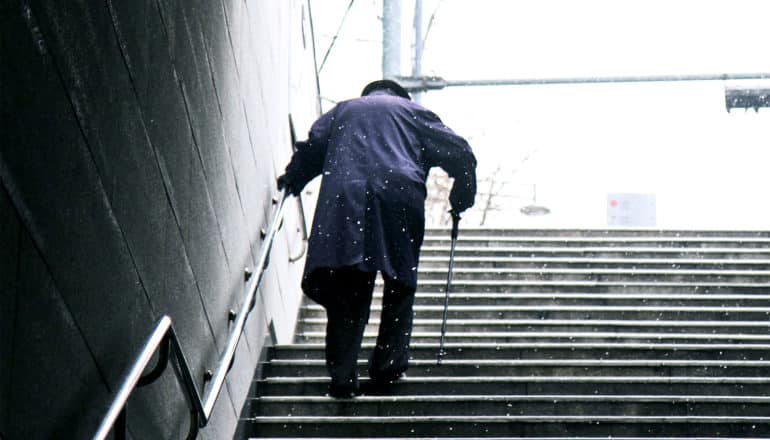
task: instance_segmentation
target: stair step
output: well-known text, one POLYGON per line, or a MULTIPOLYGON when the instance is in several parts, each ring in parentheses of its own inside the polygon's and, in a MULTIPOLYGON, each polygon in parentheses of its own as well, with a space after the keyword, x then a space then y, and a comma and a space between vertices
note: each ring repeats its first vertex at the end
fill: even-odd
MULTIPOLYGON (((522 257, 456 256, 454 262, 455 268, 485 268, 489 269, 510 268, 547 268, 636 269, 729 270, 770 270, 770 259, 720 259, 686 258, 589 258, 581 256, 571 257, 534 257, 530 256, 522 257)), ((422 256, 420 260, 420 268, 447 268, 449 260, 447 251, 447 255, 422 256)))
MULTIPOLYGON (((603 344, 581 343, 547 343, 469 344, 446 343, 444 347, 446 359, 486 359, 562 359, 568 357, 575 359, 671 359, 694 360, 763 360, 770 359, 770 344, 675 344, 655 343, 641 344, 625 343, 603 344)), ((324 343, 307 344, 272 346, 267 359, 315 359, 324 360, 324 343)), ((439 349, 439 344, 411 344, 410 349, 411 358, 435 360, 439 349)), ((367 355, 374 347, 373 343, 362 344, 361 359, 365 360, 367 355)))
MULTIPOLYGON (((520 281, 533 280, 556 281, 570 281, 621 282, 626 281, 663 283, 667 282, 690 283, 698 284, 720 282, 756 284, 766 283, 770 275, 770 271, 756 270, 724 270, 642 269, 546 268, 537 269, 519 268, 497 268, 493 270, 486 268, 471 268, 455 267, 453 271, 453 279, 458 283, 467 280, 491 280, 502 281, 511 280, 520 281)), ((447 274, 447 268, 422 268, 419 272, 419 279, 423 281, 432 280, 446 280, 447 274)))
MULTIPOLYGON (((638 307, 634 306, 599 306, 507 305, 487 305, 483 306, 471 305, 450 305, 447 312, 448 319, 557 319, 567 320, 612 319, 647 320, 679 320, 766 321, 770 313, 770 307, 721 307, 653 306, 638 307)), ((442 319, 445 307, 436 305, 416 305, 414 307, 415 317, 423 319, 442 319)), ((319 305, 312 304, 306 306, 302 312, 305 318, 325 317, 325 310, 319 305)), ((372 305, 372 313, 381 313, 381 305, 372 305)))
MULTIPOLYGON (((664 258, 689 259, 693 258, 743 260, 766 259, 770 258, 770 251, 766 248, 647 248, 632 247, 616 248, 592 246, 567 248, 543 246, 537 247, 513 247, 507 246, 489 247, 472 247, 458 243, 455 250, 455 257, 488 257, 507 258, 514 257, 551 258, 555 257, 566 258, 664 258)), ((447 256, 450 250, 449 245, 424 245, 421 249, 421 257, 447 256)))
MULTIPOLYGON (((757 293, 761 294, 770 291, 770 283, 758 282, 655 282, 633 281, 612 281, 574 280, 570 281, 560 280, 459 280, 452 283, 451 292, 504 292, 508 293, 523 292, 547 292, 582 291, 590 290, 599 293, 617 293, 624 292, 647 293, 692 293, 696 292, 707 293, 739 293, 744 294, 757 293)), ((444 292, 446 285, 446 278, 433 280, 418 280, 418 292, 444 292)))
POLYGON ((304 417, 317 415, 338 416, 349 415, 375 417, 433 416, 442 415, 469 416, 533 416, 561 416, 577 414, 611 416, 653 414, 687 416, 767 417, 770 412, 770 400, 764 396, 694 396, 660 395, 502 395, 495 396, 478 395, 400 396, 396 399, 391 396, 360 396, 356 398, 355 412, 351 414, 349 401, 334 399, 324 396, 270 396, 253 398, 249 403, 253 418, 261 413, 278 414, 294 417, 304 417))
MULTIPOLYGON (((643 332, 656 331, 670 334, 673 330, 679 333, 701 333, 708 330, 708 336, 724 333, 766 335, 770 323, 758 321, 713 322, 705 321, 700 322, 683 320, 677 321, 632 321, 624 322, 620 320, 581 320, 547 319, 448 319, 446 326, 447 336, 452 337, 463 334, 469 337, 480 334, 491 336, 503 336, 509 338, 517 334, 530 339, 537 337, 533 332, 548 332, 555 337, 572 331, 593 332, 593 336, 599 337, 601 333, 625 331, 643 332), (673 323, 667 328, 666 323, 673 323)), ((413 321, 413 335, 418 336, 440 331, 442 319, 424 319, 418 318, 413 321)), ((310 337, 326 330, 326 317, 312 317, 299 320, 303 330, 302 335, 310 337)), ((365 330, 365 336, 375 335, 380 323, 379 318, 371 318, 365 330)), ((571 332, 577 337, 582 336, 571 332)))
POLYGON ((404 417, 263 417, 252 419, 252 429, 262 435, 282 436, 345 435, 356 435, 368 438, 383 436, 415 436, 432 438, 436 436, 473 436, 477 438, 504 436, 527 437, 549 435, 557 436, 566 433, 579 436, 597 436, 614 437, 618 435, 699 436, 757 436, 770 434, 770 419, 761 417, 665 416, 470 416, 463 417, 451 416, 438 416, 418 417, 408 416, 404 417))
MULTIPOLYGON (((547 437, 529 436, 526 440, 608 440, 608 436, 602 437, 578 436, 551 436, 547 437)), ((441 436, 420 436, 421 439, 442 440, 450 439, 459 440, 469 440, 476 439, 479 437, 469 437, 459 436, 455 437, 441 436)), ((337 436, 331 437, 313 437, 303 436, 303 440, 319 440, 323 439, 346 440, 359 440, 362 438, 371 438, 369 437, 341 437, 337 436)), ((646 437, 638 436, 634 437, 622 436, 613 436, 612 440, 651 440, 658 439, 661 437, 646 437)), ((503 436, 495 436, 493 437, 485 437, 486 440, 514 440, 522 437, 503 436)), ((713 437, 699 436, 699 440, 715 440, 719 439, 723 440, 731 437, 713 437)), ((691 437, 686 437, 666 436, 666 440, 691 440, 691 437)), ((381 440, 401 440, 405 437, 376 437, 381 440)), ((260 436, 259 440, 274 440, 287 437, 264 437, 260 436)), ((249 440, 258 440, 255 436, 249 440)))
MULTIPOLYGON (((651 376, 496 376, 472 376, 464 377, 442 376, 408 377, 396 383, 393 387, 393 396, 412 395, 468 395, 561 394, 606 395, 628 394, 697 395, 752 396, 768 395, 770 391, 770 377, 735 377, 677 376, 673 377, 651 376)), ((330 379, 326 376, 309 377, 270 377, 257 381, 256 387, 258 396, 302 395, 309 396, 324 396, 330 379)))
MULTIPOLYGON (((718 342, 747 344, 756 343, 764 344, 770 341, 770 336, 766 335, 726 334, 695 334, 629 333, 599 332, 573 333, 568 331, 560 333, 536 333, 522 332, 518 333, 510 332, 469 334, 464 332, 452 333, 447 333, 445 339, 449 343, 476 344, 492 343, 496 344, 513 343, 540 343, 547 342, 551 343, 566 342, 597 343, 611 343, 615 342, 638 343, 714 343, 718 342)), ((426 343, 438 344, 440 339, 440 333, 438 332, 413 333, 411 340, 413 344, 426 343)), ((307 342, 324 342, 324 332, 303 332, 297 335, 298 341, 307 342)), ((373 343, 377 335, 376 332, 367 332, 364 336, 364 343, 373 343)))
MULTIPOLYGON (((588 305, 685 306, 761 307, 770 305, 770 295, 764 294, 747 294, 689 293, 667 294, 645 293, 619 293, 561 292, 547 293, 539 292, 517 292, 513 293, 501 292, 450 292, 449 303, 455 305, 525 305, 546 304, 558 306, 563 305, 588 305)), ((415 296, 415 305, 443 305, 446 300, 446 294, 442 292, 421 292, 415 296)), ((380 291, 374 295, 372 303, 376 305, 381 304, 382 296, 380 291)))
MULTIPOLYGON (((717 248, 721 249, 730 248, 767 248, 770 244, 770 237, 678 237, 674 236, 666 237, 653 236, 649 237, 634 236, 618 237, 609 236, 603 237, 553 237, 543 236, 539 237, 531 236, 520 237, 514 236, 484 236, 465 234, 459 236, 456 244, 468 247, 506 247, 522 246, 533 247, 542 246, 568 248, 573 247, 633 247, 640 248, 644 247, 661 248, 717 248)), ((442 236, 431 235, 424 238, 424 246, 448 246, 450 242, 450 235, 442 236)))
MULTIPOLYGON (((656 360, 638 359, 634 360, 538 359, 495 360, 479 359, 461 360, 445 358, 441 365, 437 365, 436 360, 410 360, 409 376, 420 377, 437 375, 444 376, 502 375, 513 376, 665 376, 714 376, 725 375, 737 377, 751 377, 770 376, 770 361, 729 360, 703 360, 699 361, 677 360, 656 360)), ((276 359, 264 365, 263 370, 267 376, 288 377, 318 376, 326 374, 326 366, 324 360, 286 360, 276 359)), ((359 360, 359 369, 363 374, 366 370, 366 362, 359 360)))
MULTIPOLYGON (((643 228, 580 229, 564 228, 547 228, 539 229, 517 228, 497 228, 467 227, 463 224, 460 229, 460 235, 480 236, 529 237, 654 237, 709 237, 732 238, 765 238, 770 237, 770 232, 766 230, 722 230, 718 229, 698 230, 666 230, 643 228)), ((450 233, 450 228, 426 228, 425 237, 448 237, 450 233)))

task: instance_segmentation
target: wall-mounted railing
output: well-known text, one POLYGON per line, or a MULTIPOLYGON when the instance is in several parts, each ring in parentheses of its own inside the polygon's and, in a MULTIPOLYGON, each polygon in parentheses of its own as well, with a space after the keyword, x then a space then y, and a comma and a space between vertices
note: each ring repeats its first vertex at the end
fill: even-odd
MULTIPOLYGON (((256 294, 268 264, 270 254, 275 236, 282 224, 284 206, 289 194, 283 189, 275 202, 275 208, 261 247, 255 273, 247 273, 247 286, 244 300, 239 311, 230 315, 233 325, 224 350, 221 354, 213 371, 207 373, 210 383, 206 393, 201 397, 195 384, 190 368, 173 327, 170 316, 161 317, 127 372, 113 400, 94 437, 98 440, 105 439, 112 430, 116 439, 126 439, 127 424, 126 407, 129 397, 136 387, 143 386, 153 382, 164 372, 172 355, 178 367, 175 371, 184 388, 191 414, 191 425, 187 439, 195 439, 199 429, 206 426, 233 360, 238 343, 242 334, 250 312, 255 304, 256 294), (149 373, 142 375, 157 351, 159 360, 156 365, 149 373)), ((302 257, 307 236, 305 220, 303 216, 300 220, 303 242, 302 254, 290 259, 295 261, 302 257)), ((301 216, 304 215, 301 199, 297 197, 301 216)))

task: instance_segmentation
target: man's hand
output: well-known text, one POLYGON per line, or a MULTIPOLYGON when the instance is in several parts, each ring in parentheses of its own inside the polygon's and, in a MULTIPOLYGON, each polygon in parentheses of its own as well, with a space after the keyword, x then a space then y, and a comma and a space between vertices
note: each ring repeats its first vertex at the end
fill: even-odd
POLYGON ((277 182, 277 187, 280 191, 285 188, 289 193, 295 196, 299 195, 300 191, 294 187, 288 179, 285 174, 278 177, 277 182))
POLYGON ((469 188, 465 187, 465 185, 458 185, 458 181, 455 181, 449 195, 449 199, 452 211, 458 214, 471 207, 474 203, 475 193, 469 188))

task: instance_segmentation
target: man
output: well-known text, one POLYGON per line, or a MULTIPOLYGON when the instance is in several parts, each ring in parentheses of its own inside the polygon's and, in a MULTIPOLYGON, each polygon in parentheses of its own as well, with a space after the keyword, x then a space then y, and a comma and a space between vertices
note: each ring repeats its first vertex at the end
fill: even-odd
POLYGON ((326 363, 331 379, 329 396, 346 399, 360 393, 356 363, 369 313, 376 272, 381 272, 384 282, 382 313, 376 345, 370 357, 368 370, 373 388, 381 388, 401 377, 407 369, 419 253, 424 233, 425 184, 430 168, 439 166, 455 179, 449 198, 453 210, 458 213, 473 205, 476 189, 476 160, 467 142, 443 124, 435 114, 412 101, 408 93, 394 81, 380 80, 366 85, 361 97, 341 102, 314 123, 306 141, 296 142, 297 150, 277 184, 296 196, 314 176, 323 175, 311 233, 302 286, 304 293, 325 308, 327 313, 326 346, 326 363))

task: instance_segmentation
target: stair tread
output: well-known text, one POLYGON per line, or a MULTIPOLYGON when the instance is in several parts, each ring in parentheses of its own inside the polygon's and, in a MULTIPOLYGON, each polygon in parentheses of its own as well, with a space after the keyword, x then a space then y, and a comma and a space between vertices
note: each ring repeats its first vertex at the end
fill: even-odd
MULTIPOLYGON (((716 312, 754 312, 770 314, 770 307, 744 306, 746 307, 720 306, 662 306, 656 305, 642 306, 590 305, 459 305, 450 303, 448 309, 458 311, 481 312, 493 311, 546 311, 567 310, 588 311, 592 310, 631 311, 653 311, 716 312)), ((424 311, 443 311, 444 305, 414 305, 415 312, 424 311)), ((314 303, 303 308, 307 310, 325 310, 322 306, 314 303)), ((378 304, 372 304, 371 311, 380 311, 383 307, 378 304)))
MULTIPOLYGON (((506 338, 522 338, 526 337, 535 339, 556 338, 568 338, 572 339, 589 338, 628 339, 692 339, 713 340, 720 339, 724 340, 735 339, 765 341, 770 341, 770 335, 758 334, 728 334, 708 333, 704 334, 682 333, 609 332, 486 332, 482 334, 468 335, 462 332, 455 332, 449 331, 445 334, 448 338, 461 337, 472 339, 493 337, 506 338)), ((430 337, 435 338, 440 337, 440 332, 413 332, 412 338, 430 337)), ((326 332, 303 332, 302 335, 309 336, 323 336, 326 332)), ((376 332, 366 332, 365 337, 376 337, 376 332)))
MULTIPOLYGON (((481 366, 601 366, 707 366, 724 367, 728 366, 735 367, 770 367, 770 361, 762 360, 696 360, 662 359, 572 359, 567 358, 563 359, 442 359, 442 366, 464 365, 481 366)), ((325 365, 325 361, 321 359, 274 359, 269 362, 278 365, 325 365)), ((436 365, 436 360, 412 359, 409 364, 413 366, 436 365)), ((360 365, 365 363, 364 359, 359 361, 360 365)))
MULTIPOLYGON (((636 253, 688 253, 701 255, 706 254, 724 253, 747 254, 758 254, 769 253, 768 249, 759 247, 754 248, 738 247, 686 247, 612 246, 603 246, 597 245, 564 247, 560 246, 517 246, 503 245, 481 246, 471 246, 462 240, 458 240, 456 251, 478 250, 489 251, 495 250, 514 251, 543 251, 566 252, 580 254, 606 251, 636 253)), ((434 244, 427 240, 421 249, 425 251, 449 251, 449 244, 434 244)), ((529 240, 516 240, 525 242, 529 240)))
MULTIPOLYGON (((578 342, 562 343, 546 343, 542 342, 534 343, 481 343, 475 344, 471 347, 464 343, 454 343, 450 342, 444 344, 444 348, 460 348, 504 350, 509 349, 548 349, 552 348, 565 349, 633 349, 658 350, 770 350, 770 344, 753 344, 749 345, 739 344, 687 344, 665 343, 582 343, 578 342)), ((325 343, 296 343, 285 345, 275 345, 274 349, 303 351, 310 350, 324 350, 325 343)), ((410 349, 433 349, 439 347, 439 343, 412 343, 410 349)), ((364 343, 361 348, 373 348, 374 343, 364 343)))
MULTIPOLYGON (((720 265, 725 264, 748 265, 757 265, 770 264, 770 258, 742 259, 738 260, 725 258, 630 258, 619 257, 617 258, 601 257, 507 257, 477 256, 472 257, 468 256, 455 256, 454 262, 481 262, 504 263, 514 262, 529 263, 547 263, 551 262, 566 263, 583 263, 587 262, 600 263, 615 263, 648 265, 652 264, 671 265, 689 264, 698 265, 720 265)), ((450 256, 437 256, 427 255, 420 258, 420 263, 429 262, 448 262, 450 256)))
MULTIPOLYGON (((579 327, 592 326, 603 326, 607 325, 629 327, 665 326, 670 327, 705 327, 709 328, 720 327, 770 327, 770 321, 748 320, 717 321, 697 320, 669 320, 631 319, 627 320, 619 319, 529 319, 501 318, 497 319, 489 318, 448 318, 447 323, 501 323, 521 325, 566 325, 579 327)), ((308 317, 301 320, 308 322, 326 322, 326 317, 308 317)), ((414 318, 414 322, 443 322, 438 318, 414 318)), ((369 322, 379 322, 379 318, 372 318, 369 322)), ((632 307, 632 312, 639 309, 632 307)), ((540 307, 534 310, 542 310, 540 307)), ((559 308, 555 310, 563 310, 559 308)))
MULTIPOLYGON (((311 437, 303 436, 301 437, 252 437, 248 440, 284 440, 291 439, 314 440, 360 440, 362 437, 311 437)), ((607 440, 607 437, 581 437, 572 436, 568 437, 527 437, 527 440, 607 440)), ((612 440, 680 440, 690 439, 690 437, 626 437, 612 436, 612 440)), ((460 440, 467 440, 476 439, 479 437, 441 437, 443 436, 418 437, 412 436, 408 438, 416 440, 443 440, 447 439, 460 440)), ((487 440, 508 440, 519 439, 522 437, 483 437, 487 440)), ((378 440, 403 440, 404 437, 377 437, 378 440)), ((697 437, 701 440, 723 440, 725 437, 697 437)))
MULTIPOLYGON (((706 327, 710 328, 719 327, 770 327, 770 322, 756 321, 725 321, 721 322, 707 321, 667 320, 656 321, 650 320, 609 320, 591 319, 579 320, 557 319, 495 319, 484 318, 480 319, 469 318, 465 319, 449 318, 446 323, 451 324, 465 325, 476 324, 517 325, 567 325, 579 327, 605 325, 629 327, 653 326, 660 327, 706 327)), ((417 324, 440 324, 443 320, 436 318, 415 318, 413 322, 417 324)), ((326 323, 326 318, 322 317, 302 318, 301 323, 326 323)), ((380 318, 373 318, 368 321, 371 325, 380 323, 380 318)))
MULTIPOLYGON (((449 300, 494 298, 509 299, 513 300, 533 298, 538 299, 558 299, 565 298, 572 299, 576 298, 599 299, 667 299, 718 300, 740 300, 765 299, 770 300, 770 294, 756 293, 671 293, 667 294, 657 293, 635 292, 616 293, 608 292, 532 292, 495 292, 473 291, 451 293, 449 300)), ((425 298, 445 298, 445 292, 417 292, 415 296, 417 300, 425 298)), ((382 299, 382 291, 374 292, 373 298, 382 299)))
MULTIPOLYGON (((635 275, 640 274, 669 275, 713 275, 722 276, 735 275, 758 276, 770 276, 770 271, 764 270, 707 269, 640 269, 618 268, 502 268, 495 268, 492 270, 485 268, 454 267, 453 274, 475 273, 516 274, 536 273, 537 274, 594 274, 598 275, 609 274, 635 275)), ((446 274, 446 269, 442 268, 425 267, 419 269, 419 273, 423 274, 436 273, 446 274)))
MULTIPOLYGON (((657 243, 661 242, 670 243, 719 243, 723 242, 738 243, 770 243, 770 237, 736 237, 714 236, 648 236, 644 237, 636 236, 627 236, 623 237, 615 236, 575 237, 561 236, 557 237, 553 236, 500 236, 472 235, 472 233, 466 233, 458 236, 458 243, 473 241, 492 241, 496 242, 505 241, 519 242, 520 241, 533 241, 553 243, 587 242, 613 242, 646 243, 650 242, 657 243)), ((429 235, 425 237, 425 241, 450 240, 450 235, 440 236, 429 235)))
POLYGON ((628 415, 617 416, 607 415, 577 415, 573 416, 559 415, 548 415, 468 416, 438 416, 434 415, 424 416, 335 416, 322 415, 318 416, 260 416, 246 419, 257 422, 284 423, 322 423, 335 422, 380 424, 385 423, 391 423, 448 422, 452 423, 475 422, 489 422, 506 423, 514 421, 539 421, 556 422, 565 421, 570 422, 591 421, 633 423, 645 423, 658 422, 669 423, 673 422, 684 423, 690 422, 711 423, 722 423, 726 422, 741 423, 770 423, 770 417, 720 416, 716 415, 700 416, 650 416, 628 415))
MULTIPOLYGON (((691 395, 649 395, 641 394, 637 395, 617 394, 613 395, 565 394, 516 394, 504 395, 409 395, 387 396, 371 396, 367 395, 357 396, 355 400, 366 401, 382 401, 386 402, 399 401, 418 401, 433 402, 456 401, 505 401, 514 400, 551 402, 556 401, 639 401, 662 402, 676 401, 687 402, 770 402, 770 396, 755 395, 737 396, 691 395)), ((327 402, 333 399, 328 396, 285 395, 287 396, 254 396, 256 400, 280 402, 285 401, 327 402)))
MULTIPOLYGON (((525 382, 533 383, 542 382, 558 382, 563 383, 582 382, 646 383, 709 383, 713 384, 722 383, 765 384, 770 384, 770 377, 728 376, 673 376, 669 377, 661 376, 537 376, 527 375, 523 376, 419 376, 403 378, 399 383, 419 382, 424 383, 492 383, 525 382)), ((312 376, 304 377, 276 376, 262 379, 258 382, 279 383, 310 383, 315 382, 328 383, 329 376, 312 376)))
MULTIPOLYGON (((708 282, 704 281, 680 282, 629 281, 607 281, 585 280, 489 280, 457 280, 453 282, 453 286, 458 284, 477 285, 523 286, 533 285, 576 286, 599 286, 597 285, 631 287, 646 286, 669 287, 693 287, 702 286, 715 287, 719 286, 726 287, 770 287, 770 283, 762 282, 750 283, 752 282, 726 282, 720 281, 708 282)), ((418 280, 418 287, 422 285, 426 286, 435 284, 444 285, 446 280, 418 280)))

